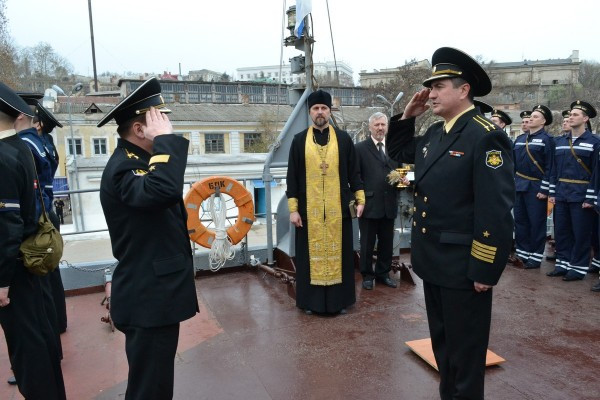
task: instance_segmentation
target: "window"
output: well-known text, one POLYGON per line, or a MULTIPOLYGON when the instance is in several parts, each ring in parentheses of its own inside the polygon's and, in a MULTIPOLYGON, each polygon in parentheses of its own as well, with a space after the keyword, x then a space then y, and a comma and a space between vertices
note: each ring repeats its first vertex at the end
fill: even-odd
POLYGON ((82 142, 81 138, 76 138, 72 139, 67 137, 67 141, 68 155, 73 155, 74 153, 77 155, 82 155, 82 142), (75 151, 72 150, 74 149, 75 151))
POLYGON ((244 133, 244 150, 248 149, 259 142, 261 134, 257 132, 252 132, 254 133, 244 133))
POLYGON ((107 155, 107 142, 106 138, 94 138, 93 141, 93 155, 97 156, 100 155, 107 155))
POLYGON ((224 153, 224 138, 223 134, 205 134, 205 153, 224 153))

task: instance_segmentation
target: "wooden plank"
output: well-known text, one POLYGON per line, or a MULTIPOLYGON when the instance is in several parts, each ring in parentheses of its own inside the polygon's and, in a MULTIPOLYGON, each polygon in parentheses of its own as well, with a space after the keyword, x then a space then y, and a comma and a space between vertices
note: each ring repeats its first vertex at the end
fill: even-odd
MULTIPOLYGON (((435 369, 439 371, 437 365, 433 352, 430 338, 426 338, 424 339, 414 340, 405 342, 406 345, 414 352, 431 366, 435 369)), ((506 360, 495 353, 488 349, 486 357, 486 367, 494 365, 498 365, 506 361, 506 360)))

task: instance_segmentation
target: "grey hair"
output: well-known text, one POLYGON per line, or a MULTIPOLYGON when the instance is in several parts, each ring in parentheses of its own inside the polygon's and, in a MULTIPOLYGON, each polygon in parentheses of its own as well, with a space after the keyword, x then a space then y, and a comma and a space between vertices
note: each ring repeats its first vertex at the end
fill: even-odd
POLYGON ((381 112, 376 112, 370 116, 368 120, 368 122, 370 125, 372 121, 377 120, 381 118, 385 118, 386 119, 386 123, 388 122, 388 118, 387 115, 381 112))

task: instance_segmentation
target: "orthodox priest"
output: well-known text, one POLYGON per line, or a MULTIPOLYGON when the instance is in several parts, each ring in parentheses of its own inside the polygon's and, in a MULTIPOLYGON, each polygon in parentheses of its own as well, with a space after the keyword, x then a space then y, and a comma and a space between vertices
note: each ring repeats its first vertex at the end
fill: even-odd
POLYGON ((296 306, 308 313, 345 313, 347 307, 355 303, 353 240, 351 203, 356 204, 356 216, 361 216, 364 206, 365 198, 353 142, 348 134, 329 125, 331 113, 332 99, 330 94, 318 89, 310 95, 307 101, 312 125, 307 129, 295 135, 290 148, 287 176, 287 194, 291 223, 296 227, 295 244, 296 278, 296 306))

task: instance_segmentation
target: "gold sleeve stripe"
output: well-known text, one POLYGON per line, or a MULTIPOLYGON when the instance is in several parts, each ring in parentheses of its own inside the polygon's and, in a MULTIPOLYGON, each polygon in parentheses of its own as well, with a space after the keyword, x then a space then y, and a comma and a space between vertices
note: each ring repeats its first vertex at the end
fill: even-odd
POLYGON ((496 251, 484 249, 481 248, 476 246, 473 246, 472 249, 482 254, 488 255, 489 256, 494 257, 496 253, 496 251))
POLYGON ((160 163, 167 163, 170 157, 170 155, 164 154, 162 155, 156 155, 151 157, 149 163, 149 164, 160 163))
POLYGON ((298 210, 298 199, 296 198, 288 198, 288 205, 289 211, 290 213, 299 211, 298 210))
POLYGON ((364 190, 359 190, 355 192, 355 197, 357 204, 362 205, 364 205, 366 202, 365 194, 364 190))
POLYGON ((473 249, 471 250, 471 254, 473 257, 485 262, 490 263, 494 263, 494 258, 492 257, 491 259, 489 256, 483 255, 477 252, 473 249))
POLYGON ((488 250, 493 251, 495 252, 497 249, 497 247, 489 246, 477 241, 478 240, 473 240, 473 246, 475 247, 479 247, 479 248, 488 250))

